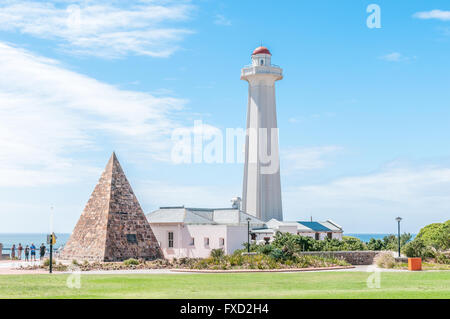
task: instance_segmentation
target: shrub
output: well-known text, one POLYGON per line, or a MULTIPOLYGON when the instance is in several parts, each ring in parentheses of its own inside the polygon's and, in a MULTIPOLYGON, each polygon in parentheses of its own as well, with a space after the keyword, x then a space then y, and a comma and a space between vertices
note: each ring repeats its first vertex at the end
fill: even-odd
POLYGON ((425 245, 433 247, 439 250, 445 250, 450 249, 450 220, 443 223, 434 223, 426 226, 419 231, 417 238, 422 239, 425 245))
POLYGON ((385 245, 384 245, 382 240, 378 239, 371 238, 369 242, 367 244, 367 248, 370 250, 379 251, 385 249, 385 245))
POLYGON ((441 253, 437 253, 435 259, 436 263, 443 264, 450 264, 450 257, 446 255, 441 253))
MULTIPOLYGON (((46 258, 43 263, 44 266, 49 267, 50 265, 50 259, 48 258, 46 258)), ((56 263, 55 259, 52 259, 52 265, 56 265, 56 263)))
POLYGON ((422 257, 420 258, 434 257, 434 253, 431 247, 427 247, 424 242, 421 238, 417 237, 412 241, 408 243, 402 248, 402 252, 408 257, 422 257))
POLYGON ((390 252, 381 252, 383 253, 379 253, 374 259, 376 265, 381 268, 393 268, 395 264, 395 259, 390 252))
POLYGON ((353 237, 344 236, 342 240, 333 239, 317 240, 312 238, 294 234, 277 232, 271 245, 276 248, 282 249, 286 257, 290 258, 293 254, 304 251, 339 251, 366 250, 367 248, 364 242, 363 242, 357 238, 353 237))
POLYGON ((364 242, 363 243, 360 239, 351 237, 343 237, 342 242, 341 240, 342 245, 342 249, 340 250, 351 251, 366 250, 367 248, 364 242))
POLYGON ((242 266, 244 261, 244 257, 240 254, 242 253, 236 253, 229 257, 229 262, 231 266, 242 266))
POLYGON ((270 253, 270 257, 277 261, 281 261, 286 259, 285 253, 282 250, 278 248, 274 248, 270 253))
POLYGON ((75 259, 72 260, 72 265, 79 265, 77 260, 75 259))
POLYGON ((267 245, 265 244, 263 245, 259 248, 259 252, 265 255, 269 255, 272 251, 275 248, 270 244, 267 245))
POLYGON ((223 249, 212 249, 210 255, 211 257, 215 259, 219 259, 223 258, 225 254, 223 249))
POLYGON ((131 258, 129 259, 128 259, 123 262, 125 266, 138 265, 139 265, 139 261, 137 259, 131 258))
POLYGON ((56 271, 67 271, 68 267, 67 265, 63 265, 62 263, 57 264, 59 265, 55 265, 53 269, 56 271))
MULTIPOLYGON (((259 245, 255 243, 250 243, 250 252, 257 252, 257 249, 258 251, 260 245, 259 245)), ((240 250, 242 252, 247 252, 248 250, 248 244, 246 241, 244 244, 243 242, 244 249, 240 250)))

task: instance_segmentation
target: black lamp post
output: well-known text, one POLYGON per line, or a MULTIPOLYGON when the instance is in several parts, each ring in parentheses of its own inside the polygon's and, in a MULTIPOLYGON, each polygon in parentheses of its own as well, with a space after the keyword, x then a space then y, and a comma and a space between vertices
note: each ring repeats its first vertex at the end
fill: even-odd
POLYGON ((249 254, 250 252, 250 220, 252 219, 248 218, 247 217, 248 235, 247 250, 249 254))
POLYGON ((395 219, 398 223, 398 257, 401 257, 401 251, 399 250, 401 250, 400 233, 400 223, 402 219, 401 217, 398 217, 395 219))

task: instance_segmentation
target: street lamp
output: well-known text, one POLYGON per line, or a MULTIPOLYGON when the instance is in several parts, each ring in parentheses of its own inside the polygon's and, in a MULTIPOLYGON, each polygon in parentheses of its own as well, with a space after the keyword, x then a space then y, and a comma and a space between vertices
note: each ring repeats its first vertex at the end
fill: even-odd
POLYGON ((398 223, 398 257, 401 257, 400 246, 401 246, 400 239, 400 223, 402 219, 401 217, 398 217, 395 219, 398 223))
POLYGON ((250 222, 251 218, 248 217, 246 220, 247 220, 248 231, 248 235, 247 250, 249 254, 250 252, 250 222))

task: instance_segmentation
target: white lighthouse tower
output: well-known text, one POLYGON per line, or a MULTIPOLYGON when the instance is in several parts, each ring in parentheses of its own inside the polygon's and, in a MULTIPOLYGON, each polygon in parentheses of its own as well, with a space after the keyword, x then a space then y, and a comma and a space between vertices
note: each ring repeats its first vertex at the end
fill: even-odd
POLYGON ((275 82, 283 78, 281 68, 271 64, 271 52, 266 48, 261 46, 255 49, 252 55, 252 64, 243 68, 241 72, 241 79, 249 82, 247 121, 247 135, 246 139, 242 207, 243 211, 265 221, 272 219, 282 220, 282 206, 279 161, 278 130, 277 125, 275 91, 275 82))

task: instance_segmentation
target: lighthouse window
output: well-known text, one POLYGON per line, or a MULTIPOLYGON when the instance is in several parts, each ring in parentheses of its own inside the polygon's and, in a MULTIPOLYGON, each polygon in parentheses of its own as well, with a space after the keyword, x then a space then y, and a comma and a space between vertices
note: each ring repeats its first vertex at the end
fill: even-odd
POLYGON ((264 60, 261 60, 260 63, 260 65, 263 65, 264 64, 264 60))

